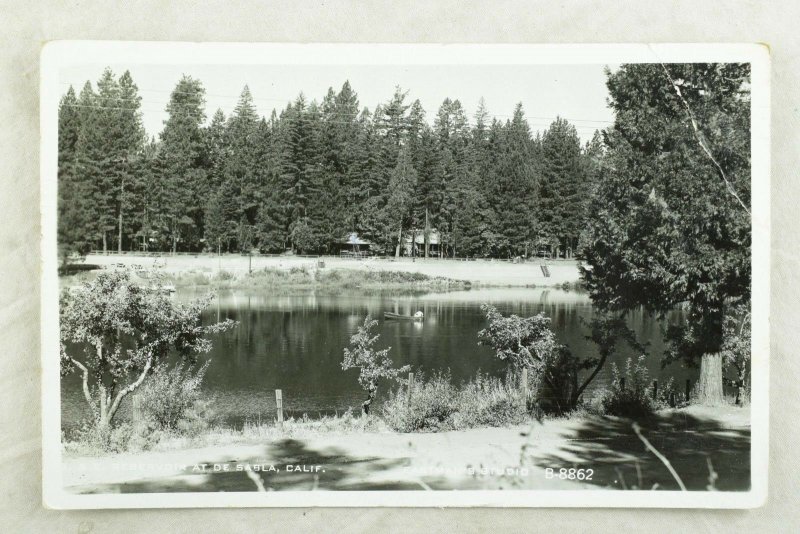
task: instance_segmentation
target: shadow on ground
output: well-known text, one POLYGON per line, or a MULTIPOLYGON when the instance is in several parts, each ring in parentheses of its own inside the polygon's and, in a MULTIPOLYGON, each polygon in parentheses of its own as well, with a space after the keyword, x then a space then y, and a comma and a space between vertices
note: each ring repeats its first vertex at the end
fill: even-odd
MULTIPOLYGON (((211 460, 189 466, 180 474, 116 483, 73 486, 70 491, 85 493, 235 492, 301 490, 459 490, 486 488, 497 482, 474 477, 441 475, 413 478, 405 468, 412 465, 412 456, 382 458, 378 448, 372 456, 358 457, 336 447, 311 448, 307 443, 294 439, 283 439, 266 445, 258 457, 211 460), (246 470, 244 466, 259 466, 260 470, 246 470), (193 466, 207 464, 205 472, 193 466)), ((680 487, 665 466, 644 444, 635 433, 630 419, 596 416, 569 423, 537 440, 532 437, 525 462, 538 466, 527 479, 512 487, 526 487, 525 481, 535 489, 584 489, 587 485, 605 489, 646 489, 676 490, 680 487), (553 468, 557 474, 560 468, 593 469, 592 477, 577 484, 545 478, 542 469, 553 468)), ((657 450, 669 460, 689 490, 707 490, 710 482, 709 459, 715 475, 714 489, 725 491, 744 491, 750 489, 750 430, 746 424, 732 425, 684 411, 662 413, 639 422, 642 433, 657 450)), ((482 465, 485 458, 476 457, 474 465, 482 465)), ((475 455, 485 454, 478 448, 475 455)))
MULTIPOLYGON (((533 463, 544 468, 551 467, 557 472, 561 467, 593 469, 593 477, 585 482, 602 487, 621 489, 647 489, 680 490, 678 484, 663 463, 647 448, 633 430, 631 420, 624 418, 596 417, 583 420, 574 431, 564 435, 551 450, 532 449, 530 459, 533 463)), ((709 483, 709 460, 717 477, 714 483, 715 489, 727 491, 745 491, 750 489, 750 428, 731 428, 722 426, 716 420, 697 417, 683 412, 672 412, 639 421, 642 434, 662 454, 668 459, 688 490, 707 490, 709 483)))
MULTIPOLYGON (((260 491, 259 484, 267 491, 289 490, 421 490, 425 487, 413 480, 379 480, 382 472, 400 469, 409 463, 407 458, 354 458, 335 448, 315 450, 309 448, 301 440, 286 439, 269 444, 262 457, 233 459, 224 463, 217 461, 199 462, 195 465, 207 465, 205 472, 188 466, 183 475, 111 484, 95 485, 90 488, 79 488, 80 493, 138 493, 171 492, 233 492, 260 491), (310 471, 314 466, 319 466, 319 472, 310 471), (244 465, 256 467, 247 472, 244 465), (306 466, 307 472, 299 470, 300 466, 306 466), (264 470, 272 465, 275 470, 264 470)), ((443 479, 425 480, 434 489, 445 484, 443 479)))

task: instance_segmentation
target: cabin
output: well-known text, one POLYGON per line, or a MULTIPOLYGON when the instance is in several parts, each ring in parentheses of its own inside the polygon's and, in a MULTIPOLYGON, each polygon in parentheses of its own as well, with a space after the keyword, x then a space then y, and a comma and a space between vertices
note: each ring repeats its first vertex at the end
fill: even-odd
POLYGON ((337 251, 342 257, 362 257, 369 256, 373 243, 370 241, 360 236, 355 232, 351 232, 341 239, 336 243, 337 251))
MULTIPOLYGON (((403 255, 408 256, 425 257, 425 232, 422 228, 418 230, 405 232, 404 237, 403 255)), ((433 229, 428 231, 428 252, 429 257, 440 257, 442 253, 441 235, 438 230, 433 229)))

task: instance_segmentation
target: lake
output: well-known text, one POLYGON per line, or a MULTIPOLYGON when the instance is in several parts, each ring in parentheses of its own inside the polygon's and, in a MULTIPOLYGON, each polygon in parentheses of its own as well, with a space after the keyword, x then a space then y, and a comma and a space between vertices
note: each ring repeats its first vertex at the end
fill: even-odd
MULTIPOLYGON (((307 414, 311 417, 345 411, 349 406, 358 411, 364 396, 358 385, 357 370, 341 371, 342 350, 368 313, 378 319, 379 348, 391 346, 390 356, 397 366, 411 364, 415 373, 449 369, 454 381, 468 380, 479 371, 496 376, 505 376, 505 363, 496 358, 490 348, 477 345, 477 332, 487 325, 479 305, 489 302, 503 312, 527 316, 542 312, 550 317, 558 339, 579 356, 596 355, 596 346, 584 337, 589 333, 585 322, 592 318, 592 303, 585 292, 543 288, 492 288, 408 296, 376 295, 322 295, 311 293, 276 295, 263 291, 222 291, 202 317, 205 324, 230 317, 240 323, 234 330, 213 337, 213 350, 199 359, 212 358, 203 387, 214 399, 214 414, 219 423, 240 427, 245 421, 272 421, 275 413, 275 389, 282 389, 285 409, 291 415, 307 414), (425 322, 383 320, 384 310, 411 315, 418 310, 424 311, 425 322)), ((641 341, 650 343, 648 365, 651 380, 656 378, 662 385, 672 376, 681 391, 687 378, 695 381, 699 372, 676 362, 662 370, 660 363, 664 348, 661 336, 661 322, 641 312, 631 314, 630 324, 641 341)), ((89 413, 76 375, 62 381, 62 421, 65 428, 72 427, 89 413)), ((636 355, 624 345, 594 381, 587 395, 594 395, 611 381, 611 361, 622 367, 627 357, 636 355)), ((201 291, 181 290, 174 298, 187 301, 201 295, 201 291)))

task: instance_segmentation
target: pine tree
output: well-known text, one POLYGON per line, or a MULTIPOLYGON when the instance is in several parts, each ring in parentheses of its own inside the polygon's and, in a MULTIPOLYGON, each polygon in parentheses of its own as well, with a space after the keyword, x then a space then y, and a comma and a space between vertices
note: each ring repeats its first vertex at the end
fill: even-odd
POLYGON ((118 249, 122 249, 124 236, 125 210, 131 202, 130 194, 125 189, 131 185, 145 139, 144 132, 141 122, 140 99, 130 74, 126 72, 117 80, 111 70, 106 68, 97 84, 98 92, 94 93, 88 81, 82 91, 79 101, 81 128, 75 145, 76 159, 75 172, 85 184, 85 194, 92 204, 94 219, 88 240, 100 239, 104 251, 108 250, 112 240, 116 238, 118 249))
POLYGON ((196 250, 200 248, 200 240, 203 235, 202 229, 204 218, 203 207, 208 199, 205 142, 202 125, 205 120, 205 91, 200 82, 188 76, 182 76, 172 93, 166 108, 168 116, 161 134, 161 141, 159 155, 162 159, 162 175, 163 189, 166 193, 163 206, 167 227, 171 240, 173 253, 177 250, 179 241, 186 250, 196 250))
POLYGON ((580 143, 576 129, 565 120, 558 117, 544 133, 541 140, 542 154, 542 171, 538 194, 538 205, 539 221, 544 237, 557 252, 562 250, 565 257, 569 257, 577 247, 578 238, 583 228, 584 199, 587 185, 582 162, 580 143))
MULTIPOLYGON (((399 258, 403 244, 403 228, 412 222, 414 204, 413 199, 418 177, 407 149, 402 148, 399 154, 397 163, 391 174, 388 186, 385 213, 386 227, 397 230, 397 242, 394 255, 399 258)), ((415 246, 416 231, 412 235, 412 247, 415 246)), ((392 238, 386 236, 387 241, 392 238)))
POLYGON ((142 151, 146 140, 146 136, 142 122, 141 105, 141 98, 138 94, 138 89, 129 72, 125 71, 119 78, 119 97, 116 126, 119 133, 119 145, 117 149, 116 169, 118 183, 114 185, 116 199, 117 221, 117 242, 118 252, 122 251, 127 227, 127 237, 132 239, 135 232, 135 225, 125 218, 127 212, 129 220, 136 201, 131 191, 136 180, 136 176, 141 164, 142 151))
POLYGON ((228 229, 227 242, 238 251, 248 251, 257 244, 256 220, 259 208, 258 194, 259 190, 257 166, 258 156, 258 126, 259 120, 249 87, 245 85, 226 127, 227 151, 223 173, 223 183, 220 192, 226 213, 226 225, 228 229))
POLYGON ((530 130, 521 103, 515 107, 513 118, 501 127, 499 123, 494 123, 490 131, 490 145, 498 154, 497 167, 490 180, 489 197, 491 204, 497 207, 495 223, 493 232, 498 236, 495 253, 500 256, 510 257, 524 254, 526 250, 530 250, 533 238, 532 233, 535 222, 537 176, 530 130))
POLYGON ((220 193, 225 177, 225 168, 228 152, 227 120, 222 110, 218 109, 214 114, 209 125, 205 129, 203 134, 204 146, 204 167, 206 171, 206 195, 208 202, 203 214, 203 238, 207 249, 220 252, 224 241, 225 245, 224 251, 228 251, 227 225, 223 218, 222 205, 224 201, 220 193))
POLYGON ((289 216, 284 199, 284 155, 283 151, 285 144, 283 137, 285 133, 280 124, 277 114, 273 110, 269 122, 264 122, 261 132, 260 139, 259 167, 261 171, 262 191, 256 225, 258 237, 258 245, 261 250, 267 252, 283 252, 287 246, 289 221, 289 216))
MULTIPOLYGON (((283 128, 282 142, 283 180, 283 192, 288 214, 288 230, 290 237, 298 224, 309 226, 309 203, 318 179, 319 165, 318 137, 317 132, 319 117, 317 106, 309 106, 306 102, 305 96, 301 93, 294 103, 287 108, 282 116, 283 128)), ((304 235, 304 246, 308 246, 309 242, 304 235)), ((290 238, 290 243, 294 249, 296 243, 290 238)))
POLYGON ((434 122, 434 131, 436 132, 441 165, 438 170, 438 179, 435 185, 439 190, 437 194, 439 201, 434 207, 434 219, 440 233, 448 244, 452 253, 456 255, 458 246, 455 229, 458 210, 463 207, 468 190, 474 188, 472 173, 471 155, 468 149, 471 137, 466 116, 460 101, 447 98, 443 103, 434 122))
POLYGON ((71 86, 62 98, 59 105, 58 121, 58 240, 61 254, 65 262, 71 253, 86 254, 92 246, 92 213, 91 206, 87 201, 89 194, 88 185, 78 171, 77 156, 78 140, 81 130, 81 108, 74 90, 71 86))

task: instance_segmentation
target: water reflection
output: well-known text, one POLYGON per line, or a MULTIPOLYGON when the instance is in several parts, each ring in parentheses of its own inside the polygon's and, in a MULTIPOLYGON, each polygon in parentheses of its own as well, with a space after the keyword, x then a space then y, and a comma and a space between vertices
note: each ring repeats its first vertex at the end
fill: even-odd
MULTIPOLYGON (((246 420, 272 420, 275 408, 274 389, 282 388, 285 408, 291 413, 315 415, 345 410, 359 405, 362 395, 357 383, 357 370, 341 371, 342 350, 367 314, 379 319, 380 347, 392 346, 390 354, 396 365, 410 364, 418 371, 450 370, 455 381, 470 379, 478 370, 498 376, 504 375, 504 364, 496 359, 488 348, 477 345, 477 332, 486 326, 480 304, 490 302, 503 312, 528 316, 541 312, 549 316, 560 341, 582 356, 596 355, 596 346, 585 338, 589 331, 585 323, 592 318, 592 305, 587 295, 581 292, 538 288, 503 288, 427 294, 419 296, 365 295, 322 295, 318 294, 274 295, 261 291, 223 291, 202 318, 207 323, 230 318, 240 322, 237 328, 215 338, 213 351, 207 357, 212 359, 203 388, 214 397, 217 417, 227 424, 239 425, 246 420), (383 319, 383 311, 411 315, 419 309, 425 314, 424 322, 383 319)), ((659 321, 635 312, 629 321, 642 342, 648 342, 652 356, 648 363, 651 377, 662 382, 673 376, 680 385, 687 378, 695 379, 696 371, 675 364, 663 370, 659 367, 663 350, 659 321)), ((77 379, 71 376, 62 387, 65 427, 76 421, 86 413, 77 379)), ((610 381, 611 373, 608 364, 587 394, 591 395, 610 381)), ((611 360, 622 366, 626 357, 636 355, 626 346, 611 360)), ((187 300, 199 296, 201 292, 183 291, 175 298, 187 300)))

